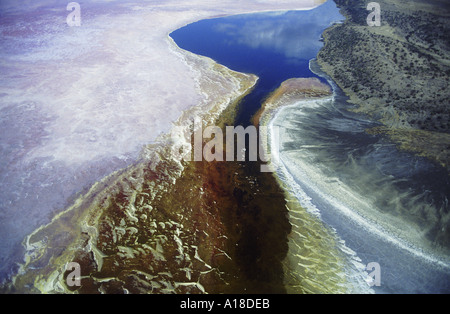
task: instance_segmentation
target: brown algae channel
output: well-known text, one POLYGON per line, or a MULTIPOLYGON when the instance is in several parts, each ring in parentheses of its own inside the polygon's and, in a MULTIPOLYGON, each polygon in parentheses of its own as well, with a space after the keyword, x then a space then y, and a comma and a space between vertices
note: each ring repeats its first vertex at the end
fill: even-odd
MULTIPOLYGON (((80 293, 84 294, 105 293, 155 293, 329 293, 348 292, 346 285, 344 258, 338 249, 338 243, 332 232, 325 227, 318 218, 306 212, 295 198, 286 193, 282 183, 271 173, 260 173, 260 162, 186 162, 181 166, 170 158, 170 145, 157 145, 148 148, 151 158, 112 175, 96 185, 69 209, 59 215, 48 225, 40 228, 27 238, 24 244, 27 252, 24 264, 8 289, 9 293, 80 293), (79 263, 81 271, 81 286, 69 287, 65 281, 69 273, 65 268, 69 262, 79 263)), ((274 95, 280 100, 280 95, 296 95, 300 98, 325 96, 307 92, 304 85, 284 84, 269 98, 264 107, 269 108, 268 104, 274 95)), ((227 107, 216 121, 217 126, 232 125, 240 98, 227 107)), ((242 90, 247 92, 254 82, 247 82, 242 90)))

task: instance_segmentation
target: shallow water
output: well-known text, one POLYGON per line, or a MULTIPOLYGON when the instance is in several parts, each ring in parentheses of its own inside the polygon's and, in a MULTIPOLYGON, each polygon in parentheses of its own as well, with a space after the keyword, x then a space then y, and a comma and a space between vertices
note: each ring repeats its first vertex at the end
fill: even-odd
MULTIPOLYGON (((302 205, 319 212, 321 219, 335 230, 339 238, 344 240, 347 247, 354 251, 364 266, 372 262, 379 262, 382 273, 382 285, 374 289, 380 293, 411 293, 450 292, 448 227, 449 211, 448 202, 449 178, 445 170, 423 158, 404 152, 398 151, 395 145, 381 137, 367 134, 364 130, 377 126, 375 122, 346 110, 351 108, 342 92, 334 85, 335 98, 326 102, 302 104, 281 110, 272 124, 280 126, 281 159, 290 178, 291 192, 297 195, 302 205)), ((314 72, 310 71, 309 62, 321 48, 320 35, 327 26, 342 19, 334 4, 330 1, 314 10, 304 12, 264 13, 207 20, 192 24, 171 34, 175 41, 180 47, 198 54, 207 56, 234 70, 258 74, 260 81, 254 92, 246 98, 235 121, 236 125, 248 125, 250 118, 260 106, 265 97, 285 80, 294 77, 318 77, 333 84, 313 63, 314 72)), ((279 175, 287 181, 287 176, 279 175)))

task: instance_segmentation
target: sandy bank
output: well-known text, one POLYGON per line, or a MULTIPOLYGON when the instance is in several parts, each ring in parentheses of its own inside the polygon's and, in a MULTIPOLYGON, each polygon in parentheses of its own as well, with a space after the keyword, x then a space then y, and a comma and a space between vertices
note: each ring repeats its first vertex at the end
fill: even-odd
POLYGON ((293 78, 283 82, 280 87, 269 96, 263 104, 261 108, 255 115, 252 120, 255 125, 266 125, 273 115, 274 112, 281 106, 293 104, 299 101, 310 99, 317 99, 332 96, 331 86, 321 83, 319 79, 315 78, 293 78))
POLYGON ((277 165, 277 170, 273 174, 276 180, 284 192, 292 229, 289 239, 289 250, 283 265, 285 269, 285 284, 288 292, 295 293, 301 292, 306 293, 373 293, 367 284, 363 266, 357 256, 337 236, 335 232, 320 219, 320 212, 311 202, 311 198, 299 187, 291 173, 284 167, 279 155, 272 148, 279 145, 280 140, 276 139, 272 123, 279 111, 284 108, 301 104, 307 106, 314 106, 314 103, 331 99, 332 93, 330 86, 321 82, 315 78, 295 78, 283 82, 280 87, 271 94, 264 103, 262 109, 254 116, 253 123, 269 127, 269 142, 264 144, 272 154, 272 162, 277 165))

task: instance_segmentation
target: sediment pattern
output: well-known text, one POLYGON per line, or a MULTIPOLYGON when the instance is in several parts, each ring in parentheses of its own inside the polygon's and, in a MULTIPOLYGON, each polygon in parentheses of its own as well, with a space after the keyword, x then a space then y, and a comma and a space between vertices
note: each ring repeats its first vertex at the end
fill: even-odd
POLYGON ((253 123, 269 127, 269 137, 263 146, 268 148, 272 156, 275 171, 274 177, 284 192, 292 230, 289 236, 288 253, 283 263, 285 276, 284 281, 288 293, 373 293, 366 283, 364 268, 356 254, 347 248, 344 242, 339 239, 335 232, 323 223, 318 212, 304 207, 311 202, 307 196, 299 196, 295 181, 289 172, 282 166, 282 162, 275 152, 278 140, 271 124, 279 109, 307 102, 320 101, 330 99, 332 95, 330 86, 321 82, 316 78, 294 78, 286 81, 266 99, 261 110, 255 115, 253 123))
MULTIPOLYGON (((333 232, 323 225, 319 218, 303 209, 295 198, 289 196, 271 173, 259 173, 260 163, 220 162, 206 162, 184 163, 171 159, 171 146, 160 143, 146 148, 139 163, 112 175, 98 183, 71 208, 56 217, 52 223, 35 231, 25 242, 27 253, 25 261, 8 292, 75 293, 273 293, 332 293, 360 291, 362 283, 346 277, 351 266, 333 232), (65 265, 70 262, 78 262, 81 267, 81 287, 67 287, 65 265)), ((238 98, 222 112, 216 123, 223 126, 232 122, 238 98)), ((291 93, 283 94, 303 98, 313 90, 322 96, 328 93, 311 87, 307 93, 294 88, 287 88, 291 93)), ((240 92, 243 96, 256 81, 253 76, 243 76, 240 92)), ((298 80, 282 86, 297 86, 298 80)), ((311 86, 317 86, 313 79, 311 86)))
MULTIPOLYGON (((113 174, 94 185, 88 193, 80 197, 71 208, 55 217, 51 223, 38 229, 25 240, 26 255, 25 260, 12 284, 5 288, 10 292, 65 293, 73 290, 80 293, 198 293, 223 291, 226 281, 217 265, 225 265, 229 255, 226 251, 227 238, 216 202, 204 190, 204 176, 196 169, 202 169, 199 164, 183 164, 172 158, 171 135, 164 135, 158 143, 145 148, 139 161, 134 165, 113 174), (82 286, 72 289, 66 285, 65 278, 68 274, 64 268, 68 262, 80 263, 82 275, 82 286)), ((255 76, 233 72, 209 60, 185 53, 187 62, 194 62, 208 69, 199 78, 199 87, 206 91, 220 87, 215 93, 217 97, 204 104, 192 108, 184 113, 177 126, 187 126, 194 117, 202 117, 204 122, 213 121, 221 114, 227 116, 227 110, 232 110, 241 97, 247 93, 258 80, 255 76)))

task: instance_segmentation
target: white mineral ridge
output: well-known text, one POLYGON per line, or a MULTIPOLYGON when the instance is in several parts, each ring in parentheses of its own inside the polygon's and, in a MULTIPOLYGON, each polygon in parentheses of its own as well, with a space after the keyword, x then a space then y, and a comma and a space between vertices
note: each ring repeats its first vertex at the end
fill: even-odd
POLYGON ((1 0, 0 5, 0 181, 0 261, 0 280, 7 271, 12 254, 17 251, 23 238, 38 226, 49 221, 54 214, 64 209, 69 199, 113 171, 124 167, 137 158, 144 145, 152 143, 160 134, 169 132, 183 111, 212 97, 199 89, 198 78, 203 72, 184 60, 183 53, 168 37, 171 32, 194 21, 217 16, 251 12, 296 9, 309 9, 318 5, 312 0, 256 1, 165 0, 161 1, 81 1, 81 27, 71 27, 66 23, 68 1, 1 0))

